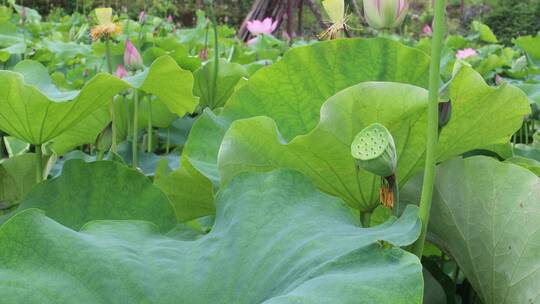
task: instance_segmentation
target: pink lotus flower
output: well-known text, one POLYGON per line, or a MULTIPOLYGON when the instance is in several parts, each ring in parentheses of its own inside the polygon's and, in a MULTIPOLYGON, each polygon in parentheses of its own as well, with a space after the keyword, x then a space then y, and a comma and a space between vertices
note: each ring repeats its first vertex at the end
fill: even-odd
POLYGON ((143 10, 142 10, 139 15, 139 23, 144 24, 146 20, 146 12, 143 10))
POLYGON ((403 21, 407 14, 409 6, 409 0, 364 0, 364 16, 368 24, 375 29, 390 29, 398 27, 403 21))
POLYGON ((425 35, 430 36, 432 36, 433 32, 432 29, 430 25, 426 24, 423 28, 422 31, 425 35))
POLYGON ((143 62, 141 57, 138 51, 135 46, 134 46, 130 40, 126 40, 126 43, 124 55, 124 64, 127 69, 132 70, 137 70, 143 68, 143 62))
POLYGON ((457 52, 456 57, 458 59, 465 59, 474 56, 478 55, 477 51, 475 49, 469 48, 465 48, 467 49, 460 50, 457 52))
POLYGON ((127 70, 125 69, 123 65, 119 64, 118 63, 117 68, 115 74, 115 76, 121 79, 127 77, 129 75, 127 70))
POLYGON ((255 20, 247 21, 247 28, 249 32, 253 35, 270 34, 277 28, 278 23, 277 21, 273 21, 272 18, 268 17, 263 20, 264 21, 255 20))
POLYGON ((168 15, 167 20, 167 22, 172 23, 173 23, 173 19, 172 15, 168 15))

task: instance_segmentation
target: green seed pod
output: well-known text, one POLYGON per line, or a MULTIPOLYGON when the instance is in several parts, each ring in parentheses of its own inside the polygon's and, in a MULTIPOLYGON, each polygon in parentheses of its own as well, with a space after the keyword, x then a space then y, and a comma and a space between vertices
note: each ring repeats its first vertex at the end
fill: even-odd
POLYGON ((375 123, 367 127, 357 134, 351 145, 351 154, 357 161, 357 165, 361 168, 369 172, 382 177, 386 177, 394 174, 396 169, 397 160, 395 144, 392 136, 388 130, 383 125, 375 123))

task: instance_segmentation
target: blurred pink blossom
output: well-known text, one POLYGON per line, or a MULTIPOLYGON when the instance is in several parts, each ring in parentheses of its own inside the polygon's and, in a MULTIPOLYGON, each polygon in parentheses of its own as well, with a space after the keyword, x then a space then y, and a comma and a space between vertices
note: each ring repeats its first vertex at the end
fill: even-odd
POLYGON ((430 36, 432 36, 433 32, 432 29, 430 25, 426 24, 423 28, 422 31, 425 35, 430 36))
POLYGON ((478 55, 477 51, 475 49, 469 48, 465 48, 467 49, 458 50, 456 57, 458 59, 465 59, 474 56, 478 55))
POLYGON ((204 61, 208 60, 208 50, 205 46, 205 48, 202 48, 199 53, 198 56, 200 60, 204 61))
POLYGON ((167 20, 167 22, 172 23, 173 23, 173 19, 172 15, 168 15, 167 20))
POLYGON ((127 77, 129 75, 127 70, 125 69, 123 65, 119 64, 118 63, 117 68, 115 73, 115 77, 116 76, 121 79, 127 77))
POLYGON ((292 39, 290 35, 289 35, 287 31, 283 31, 282 34, 283 38, 286 40, 290 42, 292 39))
POLYGON ((127 69, 132 70, 137 70, 143 68, 143 62, 141 57, 138 51, 131 41, 126 39, 126 43, 124 55, 124 64, 127 69))
POLYGON ((146 20, 146 12, 143 10, 142 10, 139 15, 139 23, 144 24, 146 20))
POLYGON ((504 82, 503 78, 499 75, 497 74, 495 77, 495 83, 498 85, 500 85, 504 83, 504 82))
POLYGON ((277 21, 273 21, 272 18, 268 17, 263 20, 264 21, 256 20, 247 21, 247 28, 249 32, 253 35, 270 34, 277 28, 278 23, 277 21))

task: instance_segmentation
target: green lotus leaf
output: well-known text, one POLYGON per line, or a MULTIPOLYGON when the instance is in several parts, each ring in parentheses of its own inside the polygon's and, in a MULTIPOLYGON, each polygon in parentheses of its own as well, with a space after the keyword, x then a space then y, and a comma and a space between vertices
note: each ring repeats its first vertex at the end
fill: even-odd
POLYGON ((58 155, 63 155, 72 149, 78 146, 89 143, 95 143, 97 137, 110 122, 111 121, 110 110, 110 105, 105 105, 93 112, 74 126, 65 132, 64 132, 52 140, 51 149, 58 155))
POLYGON ((141 73, 125 79, 131 86, 149 94, 156 96, 168 107, 171 112, 181 116, 193 112, 198 104, 198 99, 192 94, 194 82, 193 76, 191 72, 182 69, 178 65, 170 56, 162 56, 155 60, 150 67, 146 69, 141 73))
POLYGON ((532 36, 528 36, 523 36, 513 40, 514 44, 525 51, 529 57, 531 61, 540 66, 540 35, 532 36))
POLYGON ((54 85, 45 67, 34 61, 22 61, 16 65, 15 71, 0 71, 0 109, 0 129, 9 134, 36 145, 42 144, 54 138, 74 126, 80 121, 104 105, 108 103, 111 98, 126 86, 124 82, 114 76, 106 74, 100 74, 91 79, 80 91, 60 91, 54 85))
POLYGON ((8 157, 11 157, 23 154, 29 151, 30 147, 31 146, 27 143, 15 137, 9 136, 4 136, 3 139, 4 146, 8 153, 8 157))
MULTIPOLYGON (((394 138, 398 156, 397 177, 400 183, 404 183, 422 168, 424 162, 427 97, 427 91, 421 88, 405 84, 374 82, 367 82, 345 89, 328 100, 321 109, 321 121, 313 131, 286 142, 272 118, 258 117, 235 121, 225 135, 219 153, 219 167, 222 179, 225 183, 241 171, 265 171, 281 167, 293 168, 309 176, 322 191, 340 197, 353 207, 368 212, 378 205, 379 185, 377 177, 365 171, 356 172, 355 163, 350 154, 350 146, 356 134, 372 123, 380 123, 388 129, 394 138)), ((470 150, 508 139, 521 126, 523 118, 530 110, 526 96, 517 88, 510 86, 495 88, 488 87, 481 77, 471 68, 464 68, 456 76, 451 84, 452 118, 441 132, 438 148, 438 159, 443 160, 470 150)))
POLYGON ((15 156, 0 162, 0 209, 6 209, 14 205, 19 203, 21 199, 25 196, 36 183, 36 155, 30 153, 15 156))
POLYGON ((46 38, 43 42, 49 51, 53 53, 56 57, 64 59, 69 59, 75 57, 79 55, 87 55, 91 53, 92 48, 88 45, 71 42, 53 41, 46 38))
POLYGON ((258 117, 235 121, 225 135, 219 152, 219 164, 222 180, 225 184, 238 173, 244 171, 266 171, 278 167, 294 168, 311 178, 322 191, 340 197, 353 207, 366 211, 374 208, 377 204, 380 178, 364 170, 357 173, 355 160, 351 155, 351 144, 358 133, 371 124, 378 123, 384 125, 393 136, 398 157, 397 176, 399 180, 405 180, 421 165, 424 152, 426 121, 425 113, 427 102, 427 90, 407 84, 372 82, 366 82, 344 90, 328 100, 321 109, 321 122, 311 133, 299 136, 288 142, 284 141, 274 121, 266 117, 258 117))
POLYGON ((319 121, 320 107, 329 97, 350 86, 367 81, 389 81, 413 84, 422 87, 427 87, 429 63, 429 58, 425 53, 405 46, 397 42, 381 38, 374 39, 352 39, 329 41, 292 49, 277 63, 261 70, 251 77, 249 81, 233 95, 218 118, 209 117, 201 118, 201 123, 196 124, 193 129, 194 135, 190 137, 186 145, 186 155, 196 168, 208 176, 215 176, 219 145, 224 134, 231 122, 237 119, 259 116, 267 116, 275 120, 280 132, 286 140, 290 140, 296 136, 307 133, 313 129, 319 121), (206 137, 197 136, 198 131, 208 133, 206 137), (197 129, 206 129, 210 131, 201 131, 197 129), (212 125, 216 120, 218 125, 212 125))
MULTIPOLYGON (((460 268, 484 303, 538 303, 540 299, 539 289, 540 283, 540 246, 538 241, 540 237, 540 178, 528 170, 515 165, 502 163, 488 157, 479 156, 465 159, 453 159, 438 165, 429 228, 430 238, 454 257, 460 268)), ((421 178, 410 180, 403 193, 404 199, 411 202, 419 202, 421 178)))
MULTIPOLYGON (((158 126, 162 127, 172 122, 175 115, 181 116, 194 111, 198 103, 197 98, 192 93, 194 80, 191 72, 182 70, 170 56, 162 56, 154 61, 152 65, 143 72, 125 79, 124 88, 132 87, 157 97, 152 108, 153 118, 158 126)), ((53 140, 52 148, 57 154, 62 154, 79 145, 94 142, 97 136, 111 121, 109 106, 103 106, 53 140)), ((115 104, 119 134, 125 136, 127 132, 127 122, 133 118, 127 116, 126 101, 117 100, 115 104)), ((141 100, 140 115, 140 127, 147 122, 148 107, 141 100)))
POLYGON ((540 162, 530 158, 527 158, 519 156, 515 156, 505 160, 505 162, 513 164, 520 166, 529 170, 535 174, 540 177, 540 162))
POLYGON ((22 42, 18 43, 16 43, 4 48, 0 48, 0 62, 6 62, 10 59, 12 55, 19 55, 25 52, 26 48, 26 44, 22 42))
POLYGON ((67 227, 78 230, 86 223, 92 220, 127 220, 131 219, 151 221, 162 231, 166 231, 172 228, 176 222, 174 210, 166 196, 143 175, 137 171, 121 165, 115 162, 105 161, 86 163, 82 160, 72 160, 65 163, 61 177, 45 181, 37 185, 25 196, 17 210, 0 219, 3 223, 14 215, 27 209, 38 208, 45 211, 46 215, 67 227))
POLYGON ((452 116, 449 123, 441 130, 437 152, 439 162, 474 149, 494 144, 507 143, 511 137, 521 126, 523 122, 523 118, 531 112, 527 96, 521 90, 514 86, 506 84, 496 88, 486 85, 481 76, 470 68, 464 68, 455 76, 450 88, 450 98, 452 102, 452 116))
POLYGON ((188 162, 183 162, 178 170, 171 172, 159 167, 154 176, 154 184, 166 194, 175 208, 178 221, 182 222, 197 218, 211 214, 215 214, 214 197, 214 188, 212 182, 205 177, 188 162))
POLYGON ((473 21, 472 25, 474 30, 478 32, 480 40, 481 40, 488 43, 496 43, 498 42, 497 38, 490 28, 486 25, 478 21, 473 21))
POLYGON ((242 65, 235 63, 231 63, 223 59, 219 61, 218 76, 215 91, 213 86, 214 72, 215 65, 214 61, 210 61, 193 73, 195 78, 194 94, 201 98, 201 105, 209 107, 213 109, 223 106, 234 92, 236 86, 241 79, 248 76, 248 72, 242 65))
POLYGON ((217 164, 218 151, 224 135, 233 120, 263 115, 273 118, 286 139, 291 139, 298 135, 306 133, 316 126, 319 119, 320 108, 324 101, 339 91, 357 83, 375 80, 401 82, 426 87, 428 82, 429 56, 422 52, 388 39, 378 38, 374 39, 347 39, 322 42, 292 49, 286 53, 282 60, 268 67, 261 69, 236 91, 219 115, 206 109, 194 125, 184 149, 182 163, 188 162, 218 187, 220 180, 217 164))
MULTIPOLYGON (((409 244, 418 237, 420 226, 416 206, 408 208, 401 218, 367 229, 357 227, 355 218, 341 200, 319 193, 309 181, 299 173, 287 169, 264 174, 245 174, 235 179, 218 196, 216 221, 210 233, 194 240, 179 239, 161 235, 153 224, 143 221, 93 221, 86 224, 78 231, 71 230, 34 209, 25 210, 0 226, 0 247, 11 249, 0 251, 0 281, 3 301, 10 303, 145 303, 266 303, 420 303, 423 291, 422 269, 418 258, 397 247, 380 245, 380 239, 400 247, 409 244)), ((85 209, 74 209, 75 213, 83 213, 85 209)))

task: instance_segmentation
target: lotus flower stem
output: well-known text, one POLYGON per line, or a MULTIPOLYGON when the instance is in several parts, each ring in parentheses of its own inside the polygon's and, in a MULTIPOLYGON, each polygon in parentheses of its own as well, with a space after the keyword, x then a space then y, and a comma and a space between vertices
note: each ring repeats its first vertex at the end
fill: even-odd
MULTIPOLYGON (((116 122, 115 116, 114 101, 114 97, 111 101, 110 105, 111 125, 112 138, 111 147, 111 151, 114 153, 118 152, 117 151, 117 140, 116 136, 117 136, 115 121, 116 122)), ((108 35, 105 40, 106 52, 106 58, 108 70, 109 74, 113 75, 112 61, 110 43, 110 38, 108 35)))
MULTIPOLYGON (((129 105, 126 101, 126 94, 122 94, 122 102, 125 106, 125 114, 127 118, 131 117, 131 111, 129 105)), ((127 136, 129 139, 132 135, 133 130, 132 129, 132 121, 129 119, 127 119, 127 136)))
POLYGON ((445 0, 435 0, 434 13, 434 22, 429 81, 428 108, 428 116, 427 139, 426 156, 422 192, 419 210, 419 214, 422 224, 421 234, 419 238, 412 246, 412 252, 421 258, 423 253, 429 220, 435 176, 436 162, 436 150, 438 139, 438 108, 439 98, 438 98, 440 74, 440 65, 445 27, 445 0))
POLYGON ((117 151, 117 137, 116 122, 115 113, 114 100, 114 96, 110 103, 111 123, 111 137, 112 135, 111 144, 111 151, 114 153, 118 152, 117 151))
POLYGON ((1 131, 0 134, 0 162, 4 157, 4 136, 1 131))
POLYGON ((112 61, 111 57, 110 38, 108 37, 106 37, 105 42, 106 52, 106 56, 107 66, 109 74, 113 74, 112 61))
POLYGON ((40 183, 42 180, 43 182, 43 155, 42 146, 40 143, 39 145, 35 145, 36 163, 36 179, 37 183, 40 183))
POLYGON ((137 168, 138 164, 138 115, 139 97, 138 92, 136 89, 134 92, 134 100, 133 121, 133 127, 132 148, 132 164, 133 168, 137 168))
POLYGON ((213 108, 215 101, 214 99, 217 94, 217 81, 219 70, 219 39, 218 34, 217 23, 214 11, 214 6, 213 0, 207 0, 208 13, 209 17, 212 24, 214 35, 214 72, 212 78, 212 92, 211 97, 212 95, 211 103, 212 103, 210 107, 213 108))
POLYGON ((147 98, 148 114, 148 118, 147 123, 148 121, 147 132, 147 152, 149 152, 149 154, 152 150, 152 134, 153 130, 152 121, 152 107, 150 98, 147 98))

